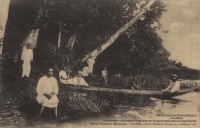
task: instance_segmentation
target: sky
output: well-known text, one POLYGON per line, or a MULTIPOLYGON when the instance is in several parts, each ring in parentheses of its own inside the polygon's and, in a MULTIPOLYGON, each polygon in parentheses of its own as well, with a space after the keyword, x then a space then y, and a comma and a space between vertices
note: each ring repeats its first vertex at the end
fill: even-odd
POLYGON ((175 60, 182 62, 184 66, 195 69, 200 69, 200 0, 162 0, 166 5, 167 3, 167 12, 164 13, 161 19, 161 23, 163 26, 162 30, 158 32, 161 37, 163 40, 164 46, 171 54, 170 59, 175 60), (168 33, 165 33, 161 31, 165 31, 168 30, 168 33))

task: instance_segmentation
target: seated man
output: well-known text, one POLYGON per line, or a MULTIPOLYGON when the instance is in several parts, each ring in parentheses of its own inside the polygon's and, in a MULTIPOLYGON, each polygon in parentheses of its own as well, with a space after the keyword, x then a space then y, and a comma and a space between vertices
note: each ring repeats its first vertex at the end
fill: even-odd
POLYGON ((56 78, 53 77, 53 69, 51 68, 49 68, 47 75, 44 76, 39 79, 37 86, 37 94, 38 94, 36 98, 39 104, 42 104, 42 108, 39 115, 41 115, 42 112, 45 107, 51 108, 55 108, 55 114, 57 118, 57 109, 58 103, 59 101, 57 96, 59 91, 57 82, 56 78))
POLYGON ((67 84, 68 79, 70 78, 69 73, 70 75, 70 72, 65 65, 63 68, 59 73, 60 82, 63 84, 67 84))
POLYGON ((82 76, 85 77, 89 76, 90 71, 88 66, 85 66, 82 71, 82 76))
POLYGON ((130 88, 133 90, 140 90, 140 86, 139 82, 137 78, 134 78, 131 84, 130 88))
POLYGON ((71 84, 78 86, 89 86, 87 82, 86 82, 82 76, 82 72, 80 71, 79 71, 76 77, 73 78, 73 82, 71 84))
POLYGON ((169 91, 171 93, 176 92, 180 90, 180 81, 178 81, 178 78, 176 74, 174 74, 171 76, 171 80, 170 85, 163 91, 169 91))

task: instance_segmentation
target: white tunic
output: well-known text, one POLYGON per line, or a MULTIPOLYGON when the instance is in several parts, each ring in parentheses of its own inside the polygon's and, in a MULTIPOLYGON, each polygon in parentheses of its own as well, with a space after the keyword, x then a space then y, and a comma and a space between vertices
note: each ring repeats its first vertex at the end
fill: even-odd
POLYGON ((106 79, 108 75, 108 71, 106 70, 102 70, 102 76, 105 80, 106 79))
POLYGON ((22 61, 23 59, 23 63, 29 63, 30 65, 30 63, 33 59, 33 53, 32 49, 23 48, 21 59, 22 61))
POLYGON ((77 77, 77 76, 73 78, 73 84, 77 86, 77 85, 84 86, 89 86, 87 82, 81 77, 77 77))
POLYGON ((57 96, 59 91, 57 82, 56 78, 52 77, 48 78, 47 76, 44 76, 40 78, 37 85, 37 95, 38 93, 36 100, 37 98, 38 103, 39 103, 46 107, 53 108, 58 106, 58 103, 59 101, 57 96), (53 93, 55 94, 49 99, 45 96, 43 95, 46 94, 50 94, 53 93))
POLYGON ((174 81, 176 82, 171 81, 170 85, 164 90, 167 90, 171 92, 171 93, 175 92, 180 91, 180 81, 174 81))
POLYGON ((69 76, 66 72, 67 71, 61 70, 59 73, 60 82, 64 84, 68 83, 67 82, 67 80, 64 80, 70 77, 69 76), (61 77, 62 77, 62 78, 61 79, 61 77), (65 79, 62 79, 63 78, 65 79))
POLYGON ((180 81, 175 81, 177 82, 171 82, 171 86, 170 91, 172 93, 178 91, 180 91, 180 81))
POLYGON ((93 66, 95 62, 94 58, 89 58, 87 62, 88 64, 90 73, 93 73, 93 66))
POLYGON ((87 66, 83 68, 82 72, 82 76, 88 76, 90 72, 89 67, 88 68, 87 66))
POLYGON ((30 63, 33 59, 33 53, 32 49, 23 48, 21 59, 22 61, 23 59, 23 65, 22 66, 23 70, 22 73, 22 77, 26 76, 29 77, 31 69, 31 64, 30 63))

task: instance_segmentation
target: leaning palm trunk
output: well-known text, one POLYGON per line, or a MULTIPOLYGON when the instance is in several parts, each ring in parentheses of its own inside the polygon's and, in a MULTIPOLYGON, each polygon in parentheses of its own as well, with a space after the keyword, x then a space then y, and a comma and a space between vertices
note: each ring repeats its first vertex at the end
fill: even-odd
POLYGON ((150 7, 154 4, 156 0, 148 0, 150 1, 146 2, 143 8, 144 9, 142 9, 138 12, 134 18, 124 25, 118 30, 102 45, 98 48, 93 51, 87 55, 86 55, 82 61, 84 62, 85 61, 91 56, 94 58, 95 58, 100 54, 107 48, 114 43, 114 42, 119 36, 121 34, 134 24, 138 19, 143 18, 143 14, 145 14, 149 9, 150 11, 150 7))
POLYGON ((5 31, 6 24, 8 16, 9 8, 10 0, 0 0, 0 55, 2 55, 3 46, 3 42, 5 31))

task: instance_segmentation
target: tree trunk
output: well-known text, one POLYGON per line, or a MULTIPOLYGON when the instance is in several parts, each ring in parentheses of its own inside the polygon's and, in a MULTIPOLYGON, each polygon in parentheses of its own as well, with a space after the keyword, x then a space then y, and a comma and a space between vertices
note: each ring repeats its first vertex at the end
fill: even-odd
POLYGON ((100 47, 96 49, 92 52, 85 56, 86 57, 82 60, 83 62, 86 61, 91 55, 94 59, 95 58, 107 48, 114 43, 114 42, 119 36, 121 34, 134 24, 138 19, 142 18, 143 14, 147 12, 150 9, 151 5, 157 0, 149 0, 144 6, 142 10, 137 14, 136 15, 134 18, 124 25, 117 31, 105 42, 100 47))
POLYGON ((39 29, 33 29, 30 33, 25 39, 22 45, 26 45, 28 42, 30 44, 32 49, 34 49, 36 47, 37 43, 38 36, 39 32, 39 29))
POLYGON ((2 55, 3 46, 3 42, 5 41, 3 41, 4 37, 6 24, 8 16, 10 1, 11 0, 0 0, 0 55, 2 55))

